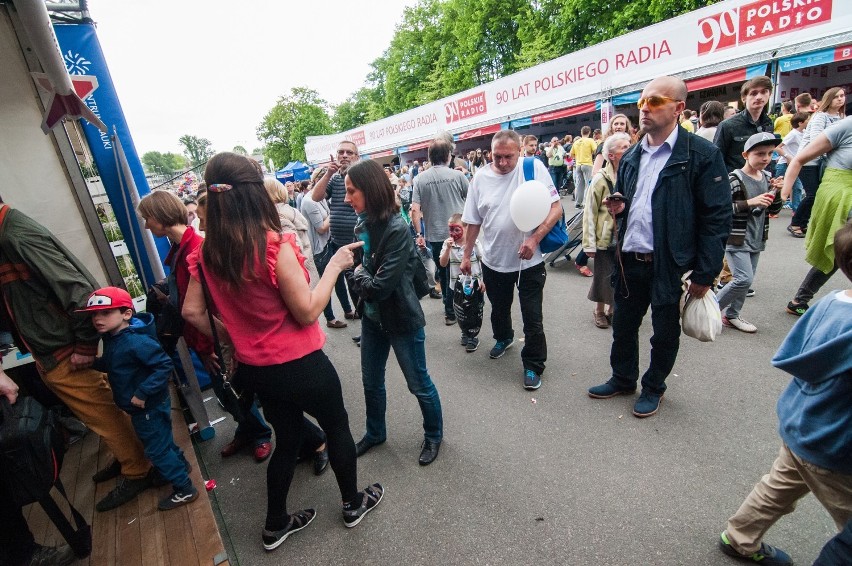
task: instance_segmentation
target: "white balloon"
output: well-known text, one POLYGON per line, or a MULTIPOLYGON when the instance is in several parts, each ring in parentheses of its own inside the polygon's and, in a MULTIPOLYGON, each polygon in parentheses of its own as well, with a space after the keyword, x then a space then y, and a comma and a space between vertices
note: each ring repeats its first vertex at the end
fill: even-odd
POLYGON ((541 181, 531 180, 520 185, 514 193, 510 201, 510 215, 515 225, 523 232, 527 232, 536 228, 545 220, 551 207, 551 193, 541 181))

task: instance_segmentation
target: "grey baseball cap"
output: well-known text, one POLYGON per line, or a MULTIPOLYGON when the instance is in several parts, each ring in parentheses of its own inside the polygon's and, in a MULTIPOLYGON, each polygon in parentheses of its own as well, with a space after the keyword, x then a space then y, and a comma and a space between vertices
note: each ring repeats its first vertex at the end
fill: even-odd
POLYGON ((769 145, 776 146, 780 144, 782 140, 778 138, 773 134, 768 132, 760 132, 762 133, 757 133, 749 137, 745 143, 744 148, 744 152, 748 152, 756 146, 763 145, 769 145))

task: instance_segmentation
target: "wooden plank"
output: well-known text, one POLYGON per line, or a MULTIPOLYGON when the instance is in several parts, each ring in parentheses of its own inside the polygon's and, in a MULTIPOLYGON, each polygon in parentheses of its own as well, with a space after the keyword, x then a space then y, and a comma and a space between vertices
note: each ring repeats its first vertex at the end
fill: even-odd
POLYGON ((168 563, 168 554, 166 548, 165 526, 162 518, 162 514, 157 508, 161 490, 149 489, 140 495, 140 527, 143 539, 140 555, 142 566, 162 566, 168 563))
MULTIPOLYGON (((115 544, 116 532, 115 518, 116 514, 114 510, 102 513, 95 510, 91 518, 93 537, 93 549, 90 561, 94 564, 117 564, 115 544)), ((95 492, 95 501, 99 501, 109 493, 115 486, 117 480, 111 480, 97 485, 95 492)), ((96 468, 99 469, 107 465, 113 458, 105 443, 101 442, 96 468)))
POLYGON ((142 537, 140 531, 140 523, 139 518, 142 511, 140 507, 140 496, 110 512, 115 515, 116 535, 115 534, 117 564, 129 566, 141 566, 141 557, 142 537))

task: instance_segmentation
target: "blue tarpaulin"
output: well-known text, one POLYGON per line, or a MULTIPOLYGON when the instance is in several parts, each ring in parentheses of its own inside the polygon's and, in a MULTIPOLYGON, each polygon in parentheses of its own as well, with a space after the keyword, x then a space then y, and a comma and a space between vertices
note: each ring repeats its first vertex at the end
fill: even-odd
POLYGON ((276 178, 281 182, 292 181, 301 181, 310 179, 309 166, 299 161, 294 161, 289 163, 283 168, 275 173, 276 178))

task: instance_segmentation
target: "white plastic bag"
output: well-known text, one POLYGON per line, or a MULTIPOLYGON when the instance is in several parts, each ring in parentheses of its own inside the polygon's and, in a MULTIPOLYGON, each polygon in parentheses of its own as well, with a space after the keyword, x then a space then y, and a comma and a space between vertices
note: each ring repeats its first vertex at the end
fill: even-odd
POLYGON ((720 308, 715 293, 709 289, 702 298, 698 298, 688 293, 689 280, 687 278, 689 274, 686 274, 683 279, 684 287, 684 292, 681 299, 681 320, 682 330, 686 335, 704 342, 713 342, 722 330, 722 320, 720 308))

